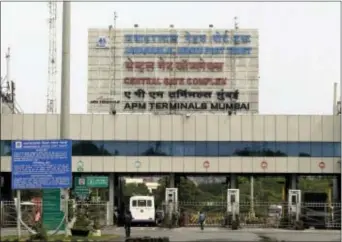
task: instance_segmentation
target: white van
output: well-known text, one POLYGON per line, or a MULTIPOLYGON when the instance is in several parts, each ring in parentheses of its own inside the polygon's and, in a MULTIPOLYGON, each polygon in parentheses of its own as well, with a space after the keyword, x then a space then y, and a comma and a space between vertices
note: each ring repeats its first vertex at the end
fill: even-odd
POLYGON ((152 196, 132 196, 130 199, 130 210, 133 218, 132 223, 138 223, 155 224, 155 204, 154 197, 152 196))

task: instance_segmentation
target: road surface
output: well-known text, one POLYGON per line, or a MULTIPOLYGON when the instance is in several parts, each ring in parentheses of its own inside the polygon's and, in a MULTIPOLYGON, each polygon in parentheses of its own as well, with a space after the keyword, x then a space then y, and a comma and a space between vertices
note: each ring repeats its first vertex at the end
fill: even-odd
MULTIPOLYGON (((169 237, 171 242, 184 241, 229 241, 266 241, 263 239, 267 237, 267 241, 309 241, 313 242, 318 241, 328 241, 330 242, 341 241, 341 231, 337 230, 311 230, 297 231, 277 229, 249 229, 231 230, 223 228, 205 228, 204 232, 197 228, 181 228, 171 229, 143 227, 132 227, 131 237, 169 237)), ((124 241, 124 237, 125 233, 123 228, 111 227, 113 228, 107 228, 101 232, 104 234, 118 234, 121 238, 116 241, 124 241)), ((1 228, 1 236, 12 235, 16 235, 16 229, 5 229, 1 228)), ((23 231, 23 235, 28 233, 23 231)))

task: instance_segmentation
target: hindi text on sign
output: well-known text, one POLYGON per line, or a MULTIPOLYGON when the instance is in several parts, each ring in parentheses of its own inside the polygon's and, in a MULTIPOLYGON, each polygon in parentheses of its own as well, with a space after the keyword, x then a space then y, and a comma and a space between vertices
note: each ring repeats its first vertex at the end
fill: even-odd
POLYGON ((127 77, 125 78, 124 79, 124 84, 131 85, 165 85, 169 86, 178 85, 187 85, 191 86, 198 85, 208 85, 219 86, 223 86, 227 84, 227 78, 206 78, 208 77, 202 78, 167 78, 169 77, 161 78, 156 78, 142 77, 138 78, 134 77, 127 77))
POLYGON ((133 62, 129 57, 127 62, 125 62, 125 66, 128 71, 132 71, 135 70, 141 72, 153 72, 156 68, 156 70, 169 71, 174 71, 174 70, 186 72, 191 71, 203 71, 218 72, 222 72, 224 64, 223 62, 206 62, 202 59, 198 62, 190 62, 187 60, 183 60, 179 62, 165 62, 162 58, 156 63, 151 61, 141 62, 133 62))

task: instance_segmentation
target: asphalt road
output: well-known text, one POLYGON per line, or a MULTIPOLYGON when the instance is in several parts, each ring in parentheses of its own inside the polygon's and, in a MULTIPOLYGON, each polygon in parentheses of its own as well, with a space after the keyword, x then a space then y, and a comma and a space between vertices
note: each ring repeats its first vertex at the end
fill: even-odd
MULTIPOLYGON (((276 229, 243 229, 234 231, 222 228, 205 228, 204 232, 197 228, 184 228, 168 229, 160 228, 138 227, 133 227, 131 235, 133 237, 169 237, 171 241, 175 242, 180 241, 234 241, 263 241, 264 236, 272 240, 271 241, 309 241, 313 242, 316 241, 341 241, 341 231, 335 230, 314 230, 296 231, 276 229)), ((125 233, 123 228, 118 228, 114 227, 103 230, 103 234, 118 234, 121 238, 117 241, 124 241, 124 237, 125 233)), ((16 235, 16 229, 1 229, 1 236, 10 235, 16 235)))

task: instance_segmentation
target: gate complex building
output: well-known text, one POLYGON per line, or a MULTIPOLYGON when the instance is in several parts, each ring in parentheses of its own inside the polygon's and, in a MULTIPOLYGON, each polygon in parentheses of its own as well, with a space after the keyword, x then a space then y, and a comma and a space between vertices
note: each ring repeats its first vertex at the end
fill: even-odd
POLYGON ((259 80, 258 51, 258 31, 248 29, 244 30, 206 29, 142 29, 137 27, 132 29, 90 29, 88 33, 88 113, 108 113, 109 107, 120 113, 157 113, 161 114, 174 113, 227 113, 228 109, 232 109, 238 113, 258 113, 258 86, 259 80))
MULTIPOLYGON (((89 46, 88 55, 88 114, 77 115, 73 114, 70 119, 70 137, 73 141, 73 172, 80 172, 79 168, 81 164, 83 173, 106 174, 110 177, 110 200, 114 199, 114 189, 118 176, 132 174, 167 174, 172 177, 170 187, 175 187, 179 175, 216 174, 227 176, 231 188, 237 188, 236 177, 241 174, 282 175, 287 176, 287 188, 297 189, 297 177, 301 175, 334 175, 341 179, 341 121, 339 115, 259 115, 258 92, 259 81, 258 58, 258 31, 238 29, 229 30, 205 29, 200 30, 168 29, 142 29, 136 27, 131 29, 90 29, 88 35, 89 46)), ((11 170, 11 140, 20 139, 59 139, 59 114, 37 114, 3 115, 1 117, 1 172, 9 174, 11 170)), ((340 187, 335 189, 335 199, 340 201, 340 187)))

